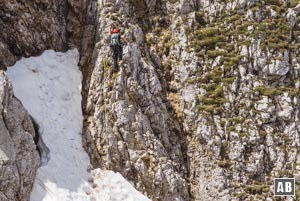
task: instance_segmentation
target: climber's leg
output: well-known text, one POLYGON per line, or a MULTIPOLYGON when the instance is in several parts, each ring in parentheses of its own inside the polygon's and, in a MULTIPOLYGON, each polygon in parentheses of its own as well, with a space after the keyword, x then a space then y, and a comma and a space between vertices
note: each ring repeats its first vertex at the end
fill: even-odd
POLYGON ((122 65, 123 61, 122 58, 123 50, 123 46, 120 46, 119 49, 119 53, 118 57, 119 61, 119 65, 122 65))
POLYGON ((116 71, 114 72, 118 71, 118 56, 119 58, 118 52, 118 48, 116 47, 111 48, 113 49, 113 71, 116 71))
POLYGON ((122 60, 123 52, 123 45, 121 45, 119 49, 119 59, 122 60))

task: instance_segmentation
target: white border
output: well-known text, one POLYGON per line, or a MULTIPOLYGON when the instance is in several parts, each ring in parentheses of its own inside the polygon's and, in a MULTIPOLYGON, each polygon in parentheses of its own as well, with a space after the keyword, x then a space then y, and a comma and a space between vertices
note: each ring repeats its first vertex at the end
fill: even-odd
POLYGON ((274 195, 272 196, 283 197, 291 197, 295 196, 296 187, 295 182, 295 178, 281 177, 283 178, 274 178, 274 185, 273 183, 274 189, 274 195), (293 179, 294 183, 294 194, 292 195, 275 195, 275 180, 278 179, 293 179))

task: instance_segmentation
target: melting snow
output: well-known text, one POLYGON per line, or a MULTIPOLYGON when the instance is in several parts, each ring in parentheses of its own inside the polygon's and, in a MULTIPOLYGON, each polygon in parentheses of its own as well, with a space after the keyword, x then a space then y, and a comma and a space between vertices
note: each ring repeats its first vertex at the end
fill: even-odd
POLYGON ((144 196, 132 187, 133 186, 119 174, 110 171, 94 170, 90 173, 87 170, 90 164, 88 156, 82 147, 82 122, 83 118, 81 108, 81 73, 77 65, 79 57, 77 49, 63 53, 55 52, 52 50, 45 51, 41 56, 37 57, 23 58, 7 70, 7 74, 12 81, 15 96, 21 100, 24 106, 37 122, 40 126, 40 133, 45 143, 50 150, 50 159, 47 164, 39 168, 37 176, 31 196, 31 201, 122 201, 150 201, 144 196))

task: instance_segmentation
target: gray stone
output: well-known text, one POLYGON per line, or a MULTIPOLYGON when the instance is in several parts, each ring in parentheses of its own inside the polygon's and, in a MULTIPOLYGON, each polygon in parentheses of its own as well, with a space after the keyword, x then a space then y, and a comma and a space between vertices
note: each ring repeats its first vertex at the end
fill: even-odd
POLYGON ((0 196, 1 200, 6 201, 29 200, 32 187, 34 182, 37 169, 39 165, 39 155, 33 139, 36 135, 32 121, 29 115, 20 102, 13 96, 12 85, 3 71, 0 71, 0 112, 1 116, 0 121, 0 178, 0 196))

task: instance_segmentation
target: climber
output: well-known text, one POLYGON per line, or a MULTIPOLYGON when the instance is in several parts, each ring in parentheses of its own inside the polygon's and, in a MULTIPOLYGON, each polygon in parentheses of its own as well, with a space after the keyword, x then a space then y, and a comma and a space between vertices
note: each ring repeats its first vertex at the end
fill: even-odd
POLYGON ((122 62, 123 47, 127 42, 127 41, 124 35, 121 34, 119 29, 115 27, 114 27, 109 30, 110 38, 110 46, 113 53, 113 71, 116 72, 118 71, 118 66, 122 64, 123 60, 122 62))
POLYGON ((286 4, 287 8, 290 8, 290 0, 286 0, 286 4))

